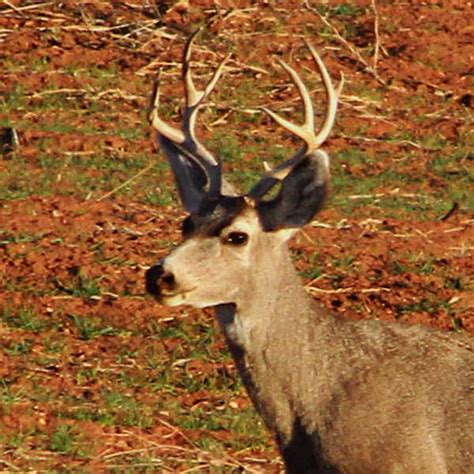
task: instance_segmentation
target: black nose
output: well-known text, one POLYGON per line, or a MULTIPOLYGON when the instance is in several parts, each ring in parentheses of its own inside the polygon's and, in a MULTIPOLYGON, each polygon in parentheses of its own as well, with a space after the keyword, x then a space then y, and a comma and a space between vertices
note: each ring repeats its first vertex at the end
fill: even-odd
POLYGON ((175 280, 174 275, 170 272, 165 271, 163 266, 160 263, 149 268, 145 273, 145 279, 146 291, 151 294, 155 296, 160 296, 162 292, 162 289, 169 290, 174 289, 175 285, 175 280))
POLYGON ((155 296, 159 296, 160 292, 160 284, 159 286, 160 278, 164 272, 162 265, 154 265, 148 269, 145 273, 145 281, 146 291, 151 294, 155 296))

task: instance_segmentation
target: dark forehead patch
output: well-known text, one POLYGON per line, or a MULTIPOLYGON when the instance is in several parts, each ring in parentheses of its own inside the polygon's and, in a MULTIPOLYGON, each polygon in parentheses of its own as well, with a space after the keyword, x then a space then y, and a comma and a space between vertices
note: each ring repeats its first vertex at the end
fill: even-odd
POLYGON ((182 224, 182 233, 184 237, 188 237, 197 235, 202 236, 218 236, 223 228, 227 227, 242 210, 246 205, 243 197, 236 197, 222 196, 216 199, 211 199, 204 201, 197 213, 192 214, 185 218, 182 224))

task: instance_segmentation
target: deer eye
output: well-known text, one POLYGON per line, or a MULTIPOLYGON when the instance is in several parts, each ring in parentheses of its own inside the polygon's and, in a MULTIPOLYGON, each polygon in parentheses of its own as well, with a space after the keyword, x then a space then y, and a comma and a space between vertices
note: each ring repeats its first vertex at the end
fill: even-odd
POLYGON ((227 244, 237 246, 245 245, 247 243, 248 239, 248 234, 247 234, 243 232, 230 232, 224 239, 224 243, 227 244))

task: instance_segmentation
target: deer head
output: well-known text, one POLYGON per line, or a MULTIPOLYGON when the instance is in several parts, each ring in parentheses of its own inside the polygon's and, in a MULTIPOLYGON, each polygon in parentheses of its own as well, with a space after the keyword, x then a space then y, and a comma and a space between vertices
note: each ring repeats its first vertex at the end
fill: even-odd
POLYGON ((146 289, 163 303, 169 305, 187 304, 197 307, 215 306, 229 303, 244 304, 252 290, 278 271, 278 265, 292 265, 286 257, 286 242, 296 230, 309 222, 323 205, 329 179, 329 157, 320 147, 328 136, 335 120, 338 97, 343 83, 335 91, 324 63, 312 46, 308 44, 309 50, 320 72, 328 99, 326 115, 321 129, 316 134, 314 128, 314 111, 309 93, 296 71, 284 62, 279 61, 296 86, 304 106, 304 123, 299 127, 265 108, 262 109, 281 126, 301 139, 304 144, 294 155, 273 169, 267 170, 261 179, 248 193, 237 195, 222 177, 221 163, 195 137, 195 126, 198 110, 216 85, 228 56, 222 61, 202 91, 196 89, 191 75, 190 62, 191 49, 198 30, 188 40, 184 52, 182 75, 185 97, 181 129, 173 128, 158 116, 159 96, 159 78, 155 85, 149 119, 157 134, 158 142, 172 168, 183 207, 189 213, 182 225, 183 242, 165 258, 146 272, 146 289), (275 198, 267 197, 276 184, 280 186, 275 198))

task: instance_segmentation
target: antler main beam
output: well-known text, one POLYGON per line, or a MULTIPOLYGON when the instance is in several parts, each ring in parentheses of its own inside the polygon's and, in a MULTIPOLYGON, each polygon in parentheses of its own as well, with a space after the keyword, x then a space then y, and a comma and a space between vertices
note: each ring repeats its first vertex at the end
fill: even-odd
POLYGON ((264 195, 277 181, 283 180, 296 165, 306 156, 318 149, 326 140, 334 124, 336 115, 338 99, 344 83, 344 77, 341 73, 341 80, 336 90, 333 85, 328 72, 321 58, 312 46, 306 42, 308 47, 321 75, 328 101, 324 122, 319 131, 315 134, 314 125, 314 110, 309 92, 297 72, 285 62, 279 59, 281 65, 289 75, 296 86, 304 106, 304 125, 297 125, 287 120, 265 107, 261 109, 281 126, 304 141, 304 147, 289 159, 267 172, 260 182, 247 195, 254 200, 264 195))
POLYGON ((198 91, 194 84, 190 64, 191 51, 194 40, 201 30, 197 29, 192 35, 186 45, 184 53, 182 75, 185 92, 185 107, 183 117, 183 132, 189 136, 194 142, 197 142, 195 135, 195 126, 197 114, 200 107, 212 91, 217 83, 222 74, 223 68, 230 55, 229 53, 220 63, 214 72, 211 78, 202 91, 198 91))
POLYGON ((306 146, 305 153, 308 154, 321 146, 327 138, 334 124, 336 115, 338 98, 342 89, 344 82, 344 76, 342 75, 341 80, 336 91, 334 88, 328 72, 323 62, 318 54, 310 44, 306 43, 310 51, 313 58, 317 65, 325 87, 328 103, 324 122, 319 132, 315 135, 314 128, 314 110, 309 92, 297 72, 286 63, 279 59, 281 66, 287 71, 297 88, 304 105, 304 124, 299 126, 281 117, 267 108, 262 108, 266 113, 281 126, 293 134, 304 140, 306 146))

